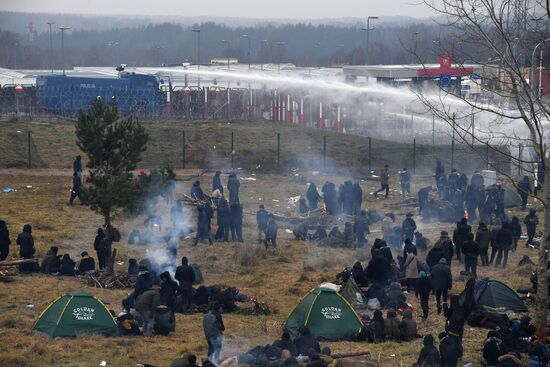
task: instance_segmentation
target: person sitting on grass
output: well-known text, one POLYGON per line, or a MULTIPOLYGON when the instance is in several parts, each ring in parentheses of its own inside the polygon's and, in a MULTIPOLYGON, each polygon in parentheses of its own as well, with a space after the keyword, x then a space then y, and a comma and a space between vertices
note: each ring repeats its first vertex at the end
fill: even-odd
POLYGON ((89 256, 88 252, 85 251, 81 253, 81 259, 78 266, 78 273, 80 274, 84 274, 95 271, 95 260, 91 257, 89 256))
POLYGON ((75 274, 75 262, 71 259, 69 254, 65 253, 67 254, 64 254, 62 260, 61 259, 60 274, 63 275, 70 276, 74 276, 75 274))
POLYGON ((40 271, 45 274, 53 274, 59 272, 59 270, 61 263, 59 256, 57 255, 58 251, 58 246, 52 246, 48 251, 45 258, 43 259, 41 264, 40 271))
POLYGON ((387 316, 384 322, 384 328, 386 339, 392 340, 396 340, 396 341, 401 339, 401 334, 400 323, 396 313, 395 309, 389 309, 387 312, 387 316))
POLYGON ((415 367, 440 367, 440 355, 438 349, 434 345, 434 340, 432 335, 428 333, 423 339, 423 347, 418 358, 415 367))
POLYGON ((418 337, 417 326, 416 322, 413 317, 413 314, 411 310, 404 310, 403 315, 400 325, 401 332, 401 336, 404 341, 409 341, 414 339, 418 337))

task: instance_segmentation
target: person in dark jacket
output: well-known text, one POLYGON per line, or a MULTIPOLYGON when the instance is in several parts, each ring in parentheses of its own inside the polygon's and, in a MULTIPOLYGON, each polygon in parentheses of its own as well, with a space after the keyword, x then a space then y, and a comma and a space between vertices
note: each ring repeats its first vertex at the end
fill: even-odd
POLYGON ((293 356, 297 356, 298 352, 296 347, 294 343, 291 339, 290 334, 287 332, 283 332, 280 340, 276 341, 273 345, 281 350, 288 350, 291 354, 293 356))
POLYGON ((277 239, 278 226, 274 216, 271 212, 268 217, 268 219, 266 231, 266 235, 264 241, 264 245, 267 249, 270 243, 273 247, 276 247, 277 239))
POLYGON ((221 173, 220 171, 216 171, 213 177, 212 182, 212 191, 219 190, 222 195, 223 193, 223 186, 221 182, 221 178, 220 177, 221 173))
POLYGON ((446 332, 443 332, 438 335, 440 344, 439 343, 440 358, 440 367, 457 367, 460 352, 455 342, 446 332))
POLYGON ((474 234, 470 232, 466 234, 466 239, 462 245, 462 252, 464 255, 465 272, 469 272, 475 277, 477 277, 477 259, 479 255, 480 251, 478 243, 474 241, 474 234))
MULTIPOLYGON (((499 357, 499 361, 496 367, 524 367, 523 362, 522 364, 521 356, 518 352, 512 351, 509 352, 499 357)), ((540 365, 537 360, 535 366, 539 367, 538 366, 540 365)))
MULTIPOLYGON (((308 229, 309 229, 307 222, 299 222, 293 229, 293 235, 295 236, 296 240, 305 241, 309 239, 308 229)), ((326 237, 326 232, 325 235, 326 237)))
POLYGON ((312 240, 317 241, 327 238, 327 234, 325 229, 322 225, 318 225, 316 231, 313 235, 312 238, 312 240))
POLYGON ((80 174, 82 171, 82 166, 81 157, 82 156, 78 155, 75 158, 74 162, 73 160, 73 173, 75 173, 80 174))
POLYGON ((504 268, 506 267, 508 258, 508 253, 510 249, 513 245, 513 239, 511 231, 510 231, 508 222, 504 221, 502 224, 501 229, 499 229, 496 235, 496 239, 495 241, 497 252, 496 258, 495 267, 497 267, 502 263, 504 268))
MULTIPOLYGON (((23 231, 18 235, 16 243, 20 246, 19 254, 22 259, 30 259, 34 258, 35 250, 34 244, 34 240, 32 234, 32 228, 30 224, 25 224, 23 227, 23 231)), ((19 265, 19 271, 22 273, 30 273, 34 271, 34 263, 24 264, 19 265)))
POLYGON ((59 272, 60 264, 60 259, 58 256, 58 246, 52 246, 48 251, 45 258, 43 259, 40 267, 40 271, 45 274, 53 274, 59 272))
POLYGON ((154 327, 153 329, 155 334, 167 336, 171 332, 175 331, 175 324, 176 320, 175 317, 174 312, 171 308, 166 305, 161 304, 155 308, 154 315, 154 327))
POLYGON ((78 273, 81 274, 86 274, 84 273, 95 271, 95 260, 91 257, 89 256, 88 252, 85 251, 81 253, 81 259, 78 266, 78 273))
POLYGON ((502 188, 502 183, 497 181, 495 185, 494 193, 495 201, 495 213, 496 217, 500 219, 501 221, 505 221, 506 219, 504 200, 504 196, 505 192, 503 186, 502 188))
POLYGON ((476 210, 478 206, 478 198, 477 191, 472 185, 468 185, 466 189, 465 195, 464 197, 465 205, 470 223, 475 223, 477 220, 476 210))
POLYGON ((363 198, 363 191, 361 187, 359 182, 355 182, 353 185, 353 196, 352 194, 353 200, 353 206, 352 204, 353 210, 353 215, 359 215, 361 211, 363 198))
POLYGON ((444 314, 446 321, 445 330, 448 336, 455 344, 457 348, 458 352, 458 358, 462 357, 462 338, 464 330, 465 318, 464 309, 460 306, 459 301, 459 295, 452 295, 450 301, 450 307, 444 307, 444 314))
POLYGON ((527 233, 528 239, 526 245, 526 247, 533 244, 533 240, 536 233, 536 228, 538 224, 539 223, 538 218, 536 215, 536 209, 530 209, 529 214, 525 217, 524 222, 526 226, 527 233))
POLYGON ((98 262, 99 269, 101 270, 105 269, 106 264, 105 264, 107 248, 106 249, 105 239, 105 235, 104 231, 101 227, 99 228, 98 228, 96 237, 95 237, 93 246, 95 251, 96 251, 98 262))
POLYGON ((311 183, 308 183, 308 188, 306 194, 307 199, 309 204, 310 210, 314 210, 318 208, 318 203, 322 198, 317 189, 317 188, 313 182, 309 182, 311 183))
POLYGON ((205 205, 198 205, 197 207, 198 213, 198 217, 197 230, 193 246, 196 246, 201 239, 207 239, 210 245, 214 244, 212 238, 210 231, 209 224, 210 223, 209 216, 207 209, 205 205))
POLYGON ((160 280, 161 282, 160 287, 160 291, 162 303, 168 307, 172 310, 174 310, 176 305, 176 300, 177 294, 179 290, 179 284, 173 280, 169 272, 166 271, 160 274, 160 280))
POLYGON ((351 223, 349 222, 345 222, 344 227, 344 231, 342 234, 342 236, 343 240, 349 243, 355 243, 356 241, 356 236, 353 230, 353 227, 351 223))
POLYGON ((402 239, 403 241, 407 239, 411 241, 415 240, 414 239, 414 232, 416 231, 417 227, 417 226, 413 218, 412 219, 413 215, 412 213, 408 213, 406 214, 406 218, 402 223, 402 229, 401 227, 402 239))
POLYGON ((179 292, 182 298, 182 306, 185 311, 190 304, 192 299, 193 288, 192 286, 196 279, 195 273, 192 267, 188 263, 187 257, 182 257, 181 261, 181 265, 177 267, 175 275, 175 279, 179 282, 179 292))
POLYGON ((422 317, 427 319, 429 314, 429 297, 432 290, 431 280, 427 277, 426 272, 420 270, 417 280, 415 292, 416 297, 420 299, 420 303, 423 313, 422 317))
POLYGON ((421 350, 418 358, 416 364, 417 367, 440 367, 440 355, 438 349, 434 345, 433 335, 429 334, 423 337, 423 347, 421 350))
POLYGON ((375 310, 373 313, 373 317, 371 322, 370 322, 369 326, 373 332, 374 336, 374 341, 377 342, 382 342, 384 341, 386 337, 384 320, 382 312, 379 310, 375 310))
MULTIPOLYGON (((451 261, 453 257, 455 250, 453 242, 449 239, 447 231, 441 231, 440 239, 434 244, 434 248, 437 247, 442 249, 443 251, 444 257, 446 260, 449 267, 451 266, 451 261)), ((427 265, 430 265, 429 261, 427 265)))
POLYGON ((149 289, 136 298, 135 304, 135 308, 137 312, 141 315, 143 323, 143 335, 148 337, 152 336, 154 331, 155 313, 156 308, 161 304, 161 298, 159 290, 158 285, 154 285, 149 289))
POLYGON ((403 316, 400 324, 401 336, 402 340, 406 341, 410 341, 419 337, 417 330, 417 325, 415 319, 414 321, 412 310, 408 309, 403 312, 403 316))
POLYGON ((390 284, 390 289, 387 296, 387 301, 384 308, 393 308, 395 309, 406 308, 409 306, 406 302, 407 299, 406 296, 401 289, 401 284, 394 282, 390 284))
POLYGON ((128 262, 128 275, 133 276, 137 276, 139 272, 139 269, 138 264, 136 259, 132 258, 130 258, 128 262))
POLYGON ((443 304, 446 305, 449 291, 452 287, 452 276, 451 271, 446 261, 443 257, 438 264, 431 268, 431 275, 430 273, 432 288, 435 292, 438 315, 442 310, 441 298, 443 298, 443 304))
POLYGON ((384 321, 384 331, 387 339, 391 340, 395 340, 397 341, 401 339, 400 323, 395 309, 389 309, 386 314, 386 318, 384 321))
POLYGON ((353 229, 356 235, 358 245, 361 246, 365 245, 367 242, 365 235, 370 233, 369 225, 369 221, 367 217, 367 213, 365 210, 361 210, 360 214, 356 216, 356 217, 353 229))
POLYGON ((486 340, 484 342, 483 352, 483 356, 488 366, 497 366, 499 357, 507 353, 502 342, 499 332, 492 330, 488 332, 486 340))
POLYGON ((205 199, 205 196, 203 191, 200 185, 200 181, 195 181, 192 186, 191 190, 190 195, 193 199, 200 200, 202 200, 201 201, 205 199))
POLYGON ((230 206, 230 226, 232 241, 244 242, 242 235, 243 217, 243 209, 241 205, 237 203, 232 203, 230 206))
POLYGON ((343 235, 340 231, 337 225, 335 225, 331 230, 328 235, 329 238, 332 238, 343 239, 343 235))
POLYGON ((229 204, 231 205, 235 203, 238 204, 240 203, 239 198, 240 181, 239 180, 236 175, 236 173, 231 173, 229 176, 227 184, 227 188, 229 193, 229 204))
POLYGON ((480 172, 477 169, 472 176, 470 180, 471 186, 472 186, 474 190, 482 190, 484 185, 484 179, 480 172))
POLYGON ((369 262, 366 270, 365 274, 370 281, 383 284, 387 284, 391 274, 392 270, 390 263, 381 253, 380 250, 375 250, 373 256, 369 262))
POLYGON ((385 191, 385 197, 387 198, 389 194, 389 166, 385 165, 384 169, 381 171, 380 176, 380 184, 381 188, 373 193, 374 197, 375 196, 379 193, 385 191))
POLYGON ((436 163, 435 172, 435 179, 437 183, 441 177, 445 177, 445 171, 444 167, 441 162, 441 161, 438 160, 436 163))
POLYGON ((304 355, 308 355, 309 352, 312 348, 315 352, 320 353, 320 345, 311 334, 309 328, 304 325, 299 328, 299 336, 293 341, 297 349, 298 354, 304 355))
POLYGON ((445 251, 440 241, 438 241, 429 251, 426 257, 426 262, 430 269, 437 265, 438 264, 440 260, 445 258, 445 251))
POLYGON ((215 240, 222 240, 227 242, 229 238, 231 216, 230 209, 226 200, 223 197, 219 202, 216 212, 217 218, 218 229, 215 235, 215 240))
POLYGON ((425 209, 428 205, 428 201, 429 195, 433 188, 431 185, 430 186, 424 187, 420 189, 418 193, 419 205, 419 214, 424 215, 422 216, 427 217, 425 210, 425 209))
POLYGON ((65 253, 62 258, 60 268, 60 274, 63 275, 70 276, 74 276, 75 274, 75 261, 74 261, 70 258, 69 254, 65 253))
POLYGON ((73 184, 70 197, 69 204, 73 205, 74 200, 77 196, 81 202, 81 196, 80 198, 81 193, 82 183, 81 176, 76 171, 73 175, 73 184))
POLYGON ((322 188, 323 196, 323 200, 325 204, 328 214, 333 215, 338 214, 338 197, 334 183, 330 182, 326 182, 322 188))
POLYGON ((263 237, 265 236, 267 229, 268 222, 269 218, 268 213, 265 209, 264 205, 260 203, 259 208, 259 209, 256 214, 256 218, 258 230, 258 242, 261 243, 263 242, 263 237))
POLYGON ((453 242, 455 246, 457 259, 462 262, 461 256, 462 252, 462 244, 466 241, 468 233, 471 233, 471 226, 467 222, 467 218, 463 218, 457 223, 457 227, 454 231, 453 236, 453 242))
POLYGON ((406 169, 408 168, 403 168, 403 169, 400 173, 401 194, 403 198, 404 197, 408 195, 410 195, 410 189, 411 177, 410 172, 406 169))
POLYGON ((300 214, 307 214, 310 210, 306 202, 306 199, 302 197, 301 196, 298 202, 299 209, 298 209, 300 214))
POLYGON ((415 245, 418 251, 422 253, 426 253, 428 250, 428 242, 427 238, 424 237, 422 233, 417 231, 416 233, 415 231, 415 245))
POLYGON ((368 280, 363 269, 362 265, 358 260, 353 266, 351 272, 355 282, 359 287, 364 287, 368 286, 368 280))
POLYGON ((525 210, 528 200, 528 194, 532 194, 532 190, 529 178, 528 176, 524 176, 522 181, 518 183, 517 190, 519 195, 520 195, 522 203, 522 210, 525 210))
POLYGON ((11 243, 11 240, 9 234, 9 230, 8 230, 6 222, 2 220, 0 220, 0 261, 4 261, 7 257, 9 253, 9 247, 11 243))
POLYGON ((489 264, 488 252, 489 246, 491 242, 492 234, 485 222, 480 222, 478 229, 476 233, 475 240, 478 244, 480 252, 480 255, 482 266, 488 266, 489 264))
POLYGON ((143 293, 151 288, 153 284, 153 280, 151 274, 148 270, 146 266, 140 264, 139 271, 134 288, 132 295, 134 301, 143 293))
POLYGON ((521 225, 517 216, 513 216, 510 225, 510 230, 512 234, 513 241, 512 250, 514 253, 517 248, 517 244, 522 234, 522 230, 521 225))

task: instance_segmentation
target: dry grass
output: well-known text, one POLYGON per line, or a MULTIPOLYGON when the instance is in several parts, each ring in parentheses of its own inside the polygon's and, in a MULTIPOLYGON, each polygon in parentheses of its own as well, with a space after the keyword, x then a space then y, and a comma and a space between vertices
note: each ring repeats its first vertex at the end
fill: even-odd
MULTIPOLYGON (((333 281, 336 274, 356 260, 367 262, 369 248, 355 250, 320 248, 308 243, 296 242, 286 230, 291 226, 280 223, 278 248, 267 250, 257 243, 254 213, 259 203, 265 203, 268 210, 283 214, 295 211, 287 203, 288 198, 305 193, 305 179, 314 179, 318 185, 329 179, 339 185, 346 177, 311 176, 299 171, 299 177, 279 175, 257 175, 257 181, 242 181, 241 196, 245 210, 244 245, 220 243, 191 247, 190 240, 181 242, 177 256, 187 255, 193 262, 201 264, 206 283, 236 286, 241 292, 265 302, 277 312, 269 316, 225 315, 226 333, 225 356, 244 351, 253 346, 269 343, 279 337, 281 325, 297 302, 311 289, 323 281, 333 281)), ((56 277, 35 274, 28 276, 17 276, 15 282, 0 284, 0 366, 97 366, 103 359, 111 366, 129 366, 139 361, 166 367, 172 359, 187 350, 205 356, 206 350, 202 328, 202 315, 177 315, 176 332, 167 337, 143 338, 118 338, 87 337, 47 340, 32 333, 31 329, 40 312, 57 296, 71 290, 84 289, 109 302, 111 307, 118 312, 120 303, 127 293, 123 290, 105 290, 85 287, 77 278, 56 277)), ((67 206, 70 180, 70 171, 46 170, 34 174, 15 170, 0 172, 0 188, 8 186, 16 188, 18 192, 0 195, 1 217, 8 222, 13 240, 25 223, 32 223, 39 256, 51 246, 58 245, 61 253, 68 252, 75 258, 83 250, 90 251, 95 232, 102 219, 84 206, 67 206)), ((344 342, 329 343, 334 353, 368 348, 376 359, 380 353, 381 366, 412 365, 421 347, 421 339, 408 343, 386 343, 374 345, 344 342)), ((516 265, 522 255, 527 254, 536 260, 536 252, 524 248, 521 241, 519 251, 510 255, 510 269, 480 268, 480 274, 506 281, 513 289, 528 282, 528 275, 515 273, 516 265)), ((478 365, 479 351, 486 329, 466 329, 465 336, 465 360, 478 365)), ((432 315, 429 320, 418 319, 420 333, 437 335, 443 328, 444 318, 434 314, 435 308, 432 303, 432 315)), ((117 267, 124 271, 129 257, 139 258, 145 254, 146 248, 119 243, 118 248, 124 264, 117 267)), ((397 192, 392 191, 388 200, 365 197, 366 208, 389 211, 384 204, 398 200, 397 192)), ((51 147, 49 155, 57 155, 56 165, 69 167, 75 151, 59 151, 51 147)), ((434 242, 442 228, 451 229, 452 225, 436 224, 425 226, 419 223, 424 234, 434 242)), ((126 233, 144 220, 119 215, 116 224, 126 233)), ((37 126, 54 135, 49 129, 72 130, 71 126, 37 126)), ((189 192, 190 182, 178 183, 177 192, 189 192)), ((363 182, 363 191, 368 194, 377 183, 363 182)), ((425 183, 420 177, 414 177, 413 192, 425 183)), ((457 281, 452 292, 460 292, 464 285, 457 281)), ((407 209, 394 211, 401 221, 407 209)), ((461 267, 457 262, 452 268, 456 278, 461 267)), ((418 301, 411 295, 409 299, 417 309, 418 301)), ((150 249, 163 247, 161 243, 151 245, 150 249)), ((370 230, 379 231, 379 225, 374 225, 370 230)), ((209 183, 210 176, 201 179, 209 183)), ((376 234, 369 236, 371 243, 376 234)), ((190 172, 177 172, 181 176, 190 172)), ((12 253, 16 252, 16 246, 12 246, 12 253)))

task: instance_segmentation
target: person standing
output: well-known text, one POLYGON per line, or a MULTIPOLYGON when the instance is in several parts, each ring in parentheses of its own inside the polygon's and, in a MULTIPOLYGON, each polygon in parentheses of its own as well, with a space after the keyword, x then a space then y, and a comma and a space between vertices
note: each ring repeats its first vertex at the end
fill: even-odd
POLYGON ((507 264, 508 257, 508 253, 513 244, 513 239, 512 234, 509 228, 509 223, 505 220, 502 224, 501 229, 499 229, 496 235, 497 256, 496 258, 495 267, 497 267, 501 264, 501 260, 503 260, 503 268, 505 268, 507 264))
POLYGON ((405 276, 407 280, 407 289, 409 292, 415 290, 416 285, 416 281, 419 273, 417 263, 417 257, 415 251, 409 251, 403 265, 403 269, 405 272, 405 276))
POLYGON ((357 246, 364 246, 367 242, 365 235, 370 233, 369 224, 367 217, 367 213, 365 210, 361 210, 360 214, 356 217, 354 225, 354 231, 356 235, 357 241, 357 246))
POLYGON ((209 225, 210 220, 209 215, 207 211, 206 206, 202 205, 197 205, 198 215, 198 219, 197 230, 193 246, 197 246, 198 242, 203 239, 207 239, 210 245, 214 244, 212 238, 210 231, 210 223, 209 225))
POLYGON ((273 247, 276 247, 277 235, 278 228, 277 223, 272 213, 271 212, 268 216, 268 220, 265 234, 264 245, 267 249, 270 243, 273 247))
POLYGON ((492 234, 485 222, 480 222, 476 233, 475 240, 478 244, 479 250, 482 266, 489 266, 488 250, 492 239, 492 234))
POLYGON ((526 227, 528 238, 526 245, 526 247, 533 244, 533 240, 536 233, 536 228, 538 224, 539 223, 538 218, 536 215, 536 209, 530 209, 529 213, 525 218, 523 223, 527 226, 526 227))
POLYGON ((522 210, 526 210, 526 206, 528 201, 528 195, 532 193, 532 189, 530 183, 529 177, 528 176, 524 176, 522 181, 518 183, 517 190, 519 195, 520 195, 522 202, 522 210))
POLYGON ((381 172, 380 176, 380 180, 381 188, 375 192, 374 193, 375 197, 378 193, 385 191, 385 197, 387 198, 389 194, 389 166, 385 165, 383 170, 381 172))
POLYGON ((359 182, 355 182, 353 185, 353 215, 357 215, 361 212, 363 197, 363 191, 361 187, 359 182))
POLYGON ((417 227, 416 223, 413 218, 413 214, 409 212, 409 213, 406 214, 406 218, 402 223, 401 234, 402 232, 402 239, 403 241, 407 239, 411 241, 415 240, 414 233, 416 231, 417 227))
POLYGON ((82 167, 81 156, 79 155, 77 155, 73 163, 73 173, 77 173, 80 177, 82 172, 82 167))
POLYGON ((443 305, 446 306, 448 297, 448 293, 451 288, 452 290, 452 276, 450 268, 447 264, 446 258, 442 258, 438 264, 434 266, 431 270, 431 278, 432 288, 435 292, 436 299, 437 309, 438 314, 441 314, 442 308, 441 300, 443 297, 443 305))
POLYGON ((135 304, 135 308, 137 312, 141 315, 143 323, 143 330, 142 332, 144 336, 149 337, 153 336, 154 325, 155 317, 154 319, 156 309, 161 303, 161 297, 158 285, 153 285, 152 288, 144 292, 136 299, 135 304))
POLYGON ((474 236, 471 232, 466 235, 466 239, 462 246, 462 252, 464 255, 465 272, 469 272, 475 277, 477 277, 477 259, 479 255, 480 251, 479 244, 474 240, 474 236))
POLYGON ((522 232, 522 230, 521 225, 517 216, 513 216, 510 225, 510 232, 511 230, 513 240, 512 251, 515 252, 517 248, 517 244, 521 236, 522 232))
POLYGON ((400 173, 400 175, 401 193, 402 197, 407 197, 405 196, 410 195, 410 189, 411 177, 410 172, 406 169, 408 168, 403 168, 403 169, 400 173))
POLYGON ((267 212, 263 204, 259 204, 259 209, 256 214, 256 218, 258 230, 258 243, 262 243, 263 242, 263 238, 266 234, 268 223, 269 217, 267 212))
POLYGON ((230 206, 230 225, 232 241, 244 242, 242 235, 243 215, 243 210, 241 205, 237 203, 232 203, 230 206))
POLYGON ((309 203, 310 210, 314 210, 318 208, 318 203, 322 198, 317 189, 317 188, 313 182, 310 182, 307 189, 306 196, 309 203))
POLYGON ((478 195, 476 191, 472 185, 468 185, 465 194, 464 198, 466 210, 467 210, 468 217, 468 221, 471 223, 475 223, 477 220, 476 209, 478 205, 478 195))
POLYGON ((9 247, 11 243, 11 241, 8 228, 6 222, 2 220, 0 220, 0 261, 4 261, 7 257, 9 253, 9 247))
POLYGON ((435 179, 436 183, 438 183, 440 182, 440 178, 445 177, 445 171, 444 166, 443 166, 441 161, 438 160, 436 163, 435 174, 435 179))
POLYGON ((218 229, 215 235, 215 241, 222 240, 227 242, 229 237, 230 219, 231 213, 227 202, 225 198, 221 198, 218 206, 216 210, 217 214, 217 219, 218 229))
POLYGON ((471 233, 471 227, 468 223, 466 218, 462 218, 457 224, 457 228, 454 230, 453 237, 453 242, 455 246, 457 259, 461 262, 462 261, 461 257, 462 251, 461 251, 463 243, 466 241, 468 233, 471 233))
POLYGON ((181 265, 177 267, 175 274, 175 278, 179 284, 179 292, 182 298, 182 305, 184 312, 188 308, 191 303, 193 290, 193 284, 196 279, 195 273, 192 267, 188 263, 187 257, 182 257, 181 261, 181 265))
POLYGON ((415 296, 420 299, 420 303, 423 313, 422 317, 427 319, 429 314, 429 298, 432 288, 431 282, 424 271, 420 271, 416 280, 415 296))
POLYGON ((82 182, 80 174, 76 172, 74 172, 73 177, 73 184, 70 197, 69 204, 73 205, 74 200, 77 196, 82 203, 81 196, 80 198, 81 192, 82 182))
POLYGON ((99 270, 104 270, 106 265, 106 256, 105 235, 104 231, 100 226, 97 231, 97 234, 94 240, 94 244, 93 246, 95 251, 96 251, 98 262, 99 270))
POLYGON ((236 175, 236 173, 232 172, 229 176, 227 184, 227 188, 229 193, 229 204, 231 205, 235 203, 238 204, 239 202, 239 196, 240 182, 236 175))
MULTIPOLYGON (((33 259, 35 252, 34 240, 32 234, 32 228, 30 224, 25 224, 22 233, 19 234, 16 242, 20 247, 20 257, 23 259, 33 259)), ((22 273, 29 273, 33 272, 34 264, 30 263, 31 264, 23 264, 19 265, 19 271, 22 273)))
POLYGON ((220 355, 222 347, 223 335, 223 331, 225 331, 225 326, 224 326, 219 304, 215 302, 211 305, 210 310, 203 318, 203 328, 208 347, 208 356, 209 360, 216 364, 220 361, 220 355))
POLYGON ((220 171, 216 171, 213 177, 212 184, 212 190, 213 192, 217 190, 219 190, 222 195, 223 193, 223 186, 221 183, 221 176, 220 178, 221 173, 220 171))

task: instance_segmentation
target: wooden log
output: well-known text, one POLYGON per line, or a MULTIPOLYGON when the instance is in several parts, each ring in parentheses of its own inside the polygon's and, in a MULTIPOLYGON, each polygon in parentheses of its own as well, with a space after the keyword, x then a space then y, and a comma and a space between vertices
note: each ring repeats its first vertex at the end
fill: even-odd
POLYGON ((342 353, 332 353, 330 357, 334 359, 338 359, 354 357, 368 355, 370 355, 370 352, 365 350, 363 351, 358 351, 342 353))
POLYGON ((38 259, 20 259, 22 260, 18 260, 4 261, 0 262, 0 267, 15 266, 22 264, 38 263, 38 259))

